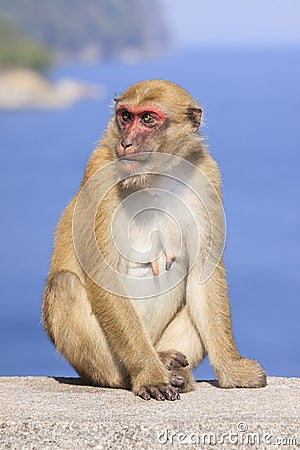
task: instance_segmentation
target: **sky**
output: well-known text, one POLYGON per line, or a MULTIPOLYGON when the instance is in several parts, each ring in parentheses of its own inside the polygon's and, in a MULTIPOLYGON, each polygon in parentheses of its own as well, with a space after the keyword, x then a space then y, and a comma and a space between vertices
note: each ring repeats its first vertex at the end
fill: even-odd
POLYGON ((218 47, 222 46, 231 47, 271 47, 300 46, 300 0, 176 0, 161 0, 160 3, 163 8, 176 43, 182 47, 218 47))

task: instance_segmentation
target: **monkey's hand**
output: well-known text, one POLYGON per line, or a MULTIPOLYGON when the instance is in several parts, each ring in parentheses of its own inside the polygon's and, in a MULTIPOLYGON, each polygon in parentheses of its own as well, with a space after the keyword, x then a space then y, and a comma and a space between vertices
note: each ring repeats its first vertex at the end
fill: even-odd
POLYGON ((193 377, 189 363, 185 355, 180 352, 173 350, 168 351, 162 351, 158 352, 160 358, 163 363, 167 369, 169 373, 169 379, 171 386, 175 387, 180 392, 187 392, 193 390, 195 386, 195 382, 193 377))
POLYGON ((142 387, 137 391, 137 395, 143 399, 145 400, 149 400, 153 398, 159 401, 170 400, 172 401, 180 399, 180 395, 177 390, 177 389, 172 386, 168 384, 166 385, 162 385, 142 387))
POLYGON ((180 396, 176 387, 171 384, 169 373, 167 369, 160 359, 158 354, 152 346, 153 354, 149 364, 146 363, 146 358, 144 358, 144 364, 139 367, 139 373, 131 375, 131 379, 132 389, 135 394, 145 400, 155 399, 159 401, 169 400, 172 401, 180 399, 180 396))

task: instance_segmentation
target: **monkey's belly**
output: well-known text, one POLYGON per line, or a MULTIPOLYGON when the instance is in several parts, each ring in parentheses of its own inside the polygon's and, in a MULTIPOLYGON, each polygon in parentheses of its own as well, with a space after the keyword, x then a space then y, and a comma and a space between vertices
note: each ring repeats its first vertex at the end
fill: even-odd
POLYGON ((172 265, 169 271, 166 270, 166 259, 163 257, 158 260, 159 275, 154 275, 151 264, 142 264, 131 262, 127 264, 126 273, 131 280, 129 284, 133 285, 138 281, 141 283, 139 293, 134 288, 130 289, 133 295, 130 295, 134 302, 136 308, 142 318, 151 341, 155 344, 164 330, 175 315, 181 308, 184 303, 185 299, 184 295, 185 291, 185 279, 184 275, 185 269, 184 265, 177 261, 172 265), (152 287, 157 294, 149 297, 147 294, 152 287), (143 282, 147 282, 147 285, 143 291, 143 282))

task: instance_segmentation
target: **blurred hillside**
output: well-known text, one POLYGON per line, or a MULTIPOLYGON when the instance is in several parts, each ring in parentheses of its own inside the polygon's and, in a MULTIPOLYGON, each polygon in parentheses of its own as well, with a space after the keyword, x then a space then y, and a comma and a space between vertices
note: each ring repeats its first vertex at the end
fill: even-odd
POLYGON ((58 59, 96 60, 103 59, 122 59, 135 60, 142 56, 147 56, 158 53, 168 45, 169 36, 163 21, 157 1, 133 0, 120 1, 116 0, 52 0, 48 2, 42 2, 38 0, 0 0, 0 65, 10 62, 43 68, 49 64, 50 58, 48 50, 58 59))
POLYGON ((0 67, 8 68, 13 67, 28 67, 40 71, 45 70, 50 64, 52 59, 51 54, 45 47, 34 40, 28 37, 21 32, 9 22, 0 17, 0 67))

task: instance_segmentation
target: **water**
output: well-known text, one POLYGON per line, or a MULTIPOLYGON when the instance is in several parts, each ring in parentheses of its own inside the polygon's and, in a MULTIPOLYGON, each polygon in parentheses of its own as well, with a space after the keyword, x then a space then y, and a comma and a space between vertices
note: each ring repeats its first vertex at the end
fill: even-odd
MULTIPOLYGON (((300 90, 300 51, 210 52, 190 51, 136 66, 113 64, 105 65, 60 67, 51 74, 52 79, 68 76, 84 80, 102 82, 106 87, 107 95, 103 101, 83 101, 67 111, 0 113, 1 171, 1 260, 0 375, 49 375, 72 376, 75 372, 56 353, 43 331, 40 322, 40 304, 51 251, 53 232, 60 214, 79 186, 85 164, 110 116, 108 105, 113 97, 134 82, 149 78, 165 78, 177 82, 192 93, 204 106, 206 125, 203 130, 212 153, 220 165, 223 177, 223 189, 228 231, 225 254, 234 332, 241 353, 259 360, 269 375, 300 376, 299 323, 299 298, 300 276, 299 270, 300 226, 299 192, 300 90)), ((207 362, 196 372, 198 378, 212 378, 213 374, 207 362)))

